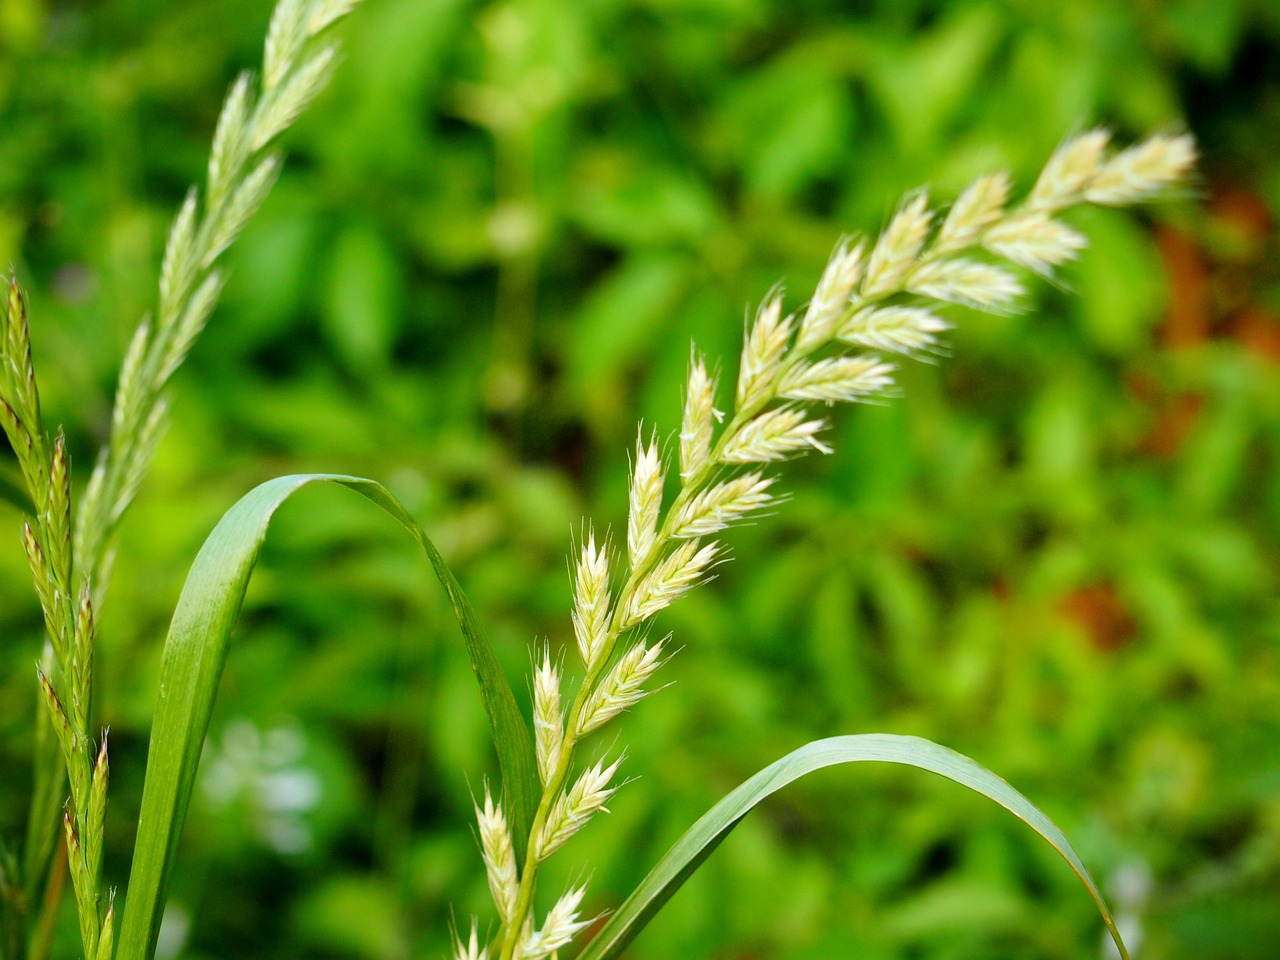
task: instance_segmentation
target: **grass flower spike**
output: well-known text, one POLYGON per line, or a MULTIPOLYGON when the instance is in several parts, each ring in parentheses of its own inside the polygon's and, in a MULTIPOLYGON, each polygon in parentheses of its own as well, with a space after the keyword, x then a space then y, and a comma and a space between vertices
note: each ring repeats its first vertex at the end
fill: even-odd
POLYGON ((506 914, 494 946, 502 960, 543 956, 573 935, 582 887, 558 902, 541 931, 530 933, 538 866, 565 843, 614 794, 617 763, 588 767, 568 788, 578 743, 646 695, 644 688, 663 661, 666 640, 650 645, 637 635, 645 623, 702 581, 723 552, 714 535, 773 503, 775 478, 762 468, 812 450, 830 452, 820 435, 827 423, 810 408, 890 396, 896 367, 880 354, 922 358, 936 354, 950 322, 939 311, 952 303, 988 311, 1007 311, 1024 292, 1017 267, 1047 276, 1084 247, 1085 237, 1056 217, 1063 209, 1084 203, 1129 204, 1156 196, 1186 177, 1196 157, 1194 142, 1188 136, 1160 136, 1110 155, 1108 133, 1093 129, 1067 141, 1053 154, 1026 200, 1011 204, 1012 184, 1003 172, 977 178, 943 215, 932 210, 923 190, 910 195, 875 241, 847 241, 838 245, 800 319, 786 313, 780 294, 766 297, 744 339, 732 407, 727 417, 716 409, 718 384, 695 349, 690 368, 679 435, 679 488, 663 511, 664 473, 657 437, 638 441, 631 477, 627 534, 629 569, 611 584, 606 554, 590 533, 574 569, 573 628, 587 672, 562 729, 550 719, 559 707, 547 653, 535 673, 535 726, 539 733, 539 759, 544 789, 512 916, 506 914), (553 757, 550 730, 557 733, 553 757))

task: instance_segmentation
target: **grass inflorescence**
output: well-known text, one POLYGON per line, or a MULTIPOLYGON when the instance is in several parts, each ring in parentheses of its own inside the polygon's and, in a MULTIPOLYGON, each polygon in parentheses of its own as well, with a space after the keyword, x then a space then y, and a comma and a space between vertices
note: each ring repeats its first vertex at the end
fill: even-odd
MULTIPOLYGON (((664 509, 668 469, 659 437, 641 433, 633 454, 625 551, 615 551, 589 527, 574 564, 572 624, 585 675, 568 710, 561 713, 560 674, 544 650, 534 680, 538 762, 544 787, 513 902, 511 865, 490 855, 491 848, 511 849, 510 837, 484 841, 485 861, 501 924, 492 945, 480 948, 473 934, 455 947, 458 959, 538 960, 566 943, 585 922, 578 918, 584 888, 569 889, 536 924, 533 907, 539 867, 612 798, 622 757, 575 772, 576 751, 585 738, 648 694, 645 685, 665 660, 666 639, 651 643, 645 636, 649 620, 701 582, 726 553, 714 535, 776 502, 770 465, 813 450, 826 453, 826 415, 813 407, 891 396, 897 359, 934 355, 950 323, 939 310, 953 304, 988 311, 1011 310, 1025 291, 1017 267, 1046 277, 1084 248, 1087 239, 1057 216, 1081 204, 1123 206, 1159 196, 1188 176, 1197 155, 1188 135, 1158 135, 1135 146, 1110 153, 1110 133, 1096 128, 1068 140, 1053 154, 1027 197, 1011 204, 1012 183, 1003 172, 979 177, 943 213, 933 210, 923 189, 908 195, 879 238, 840 243, 803 310, 787 314, 781 293, 772 294, 760 306, 745 337, 731 403, 720 411, 720 386, 705 357, 693 352, 679 434, 675 495, 664 509)), ((487 794, 480 816, 482 838, 507 828, 487 794)))

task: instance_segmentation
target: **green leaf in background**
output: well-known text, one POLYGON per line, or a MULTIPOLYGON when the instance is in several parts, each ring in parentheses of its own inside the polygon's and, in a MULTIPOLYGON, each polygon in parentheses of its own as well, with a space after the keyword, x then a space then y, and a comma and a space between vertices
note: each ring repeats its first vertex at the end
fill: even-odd
POLYGON ((758 772, 719 802, 679 839, 579 956, 579 960, 610 960, 617 957, 748 813, 764 799, 807 774, 835 765, 868 761, 890 762, 920 768, 954 781, 998 803, 1034 829, 1066 859, 1092 897, 1123 959, 1129 956, 1118 929, 1094 881, 1063 833, 1030 801, 1001 778, 966 757, 936 743, 916 737, 885 734, 840 736, 811 742, 758 772))
POLYGON ((32 512, 33 507, 29 498, 26 493, 24 484, 19 474, 7 464, 0 464, 0 501, 8 503, 24 513, 32 512))
POLYGON ((435 547, 401 504, 382 486, 370 480, 334 475, 298 475, 278 478, 258 486, 227 512, 204 544, 184 585, 165 645, 159 693, 154 719, 135 851, 119 941, 118 960, 149 960, 153 956, 172 868, 233 628, 272 515, 291 494, 315 482, 330 482, 354 490, 397 520, 419 542, 449 597, 464 637, 493 731, 515 837, 526 836, 540 792, 531 741, 508 684, 461 588, 435 547))

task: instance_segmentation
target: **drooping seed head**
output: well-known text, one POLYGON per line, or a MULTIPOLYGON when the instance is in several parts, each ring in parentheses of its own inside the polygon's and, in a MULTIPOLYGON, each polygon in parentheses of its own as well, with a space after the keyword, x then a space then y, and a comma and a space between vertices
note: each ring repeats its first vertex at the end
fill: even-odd
POLYGON ((927 205, 927 195, 920 193, 906 202, 877 241, 869 259, 861 290, 863 298, 879 297, 896 291, 916 261, 927 237, 932 217, 927 205))

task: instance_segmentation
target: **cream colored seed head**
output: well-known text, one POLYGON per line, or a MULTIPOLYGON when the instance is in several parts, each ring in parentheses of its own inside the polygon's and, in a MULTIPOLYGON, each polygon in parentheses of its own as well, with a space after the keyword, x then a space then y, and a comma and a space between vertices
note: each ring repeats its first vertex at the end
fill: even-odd
POLYGON ((932 249, 940 253, 972 245, 982 232, 1000 220, 1011 189, 1009 177, 1003 171, 977 178, 960 196, 950 210, 932 249))
POLYGON ((932 219, 925 194, 920 193, 904 205, 878 240, 871 254, 862 285, 862 297, 868 298, 881 296, 896 291, 907 273, 914 264, 925 242, 932 219))
POLYGON ((563 740, 563 720, 560 704, 560 674, 550 661, 549 649, 544 647, 542 660, 534 669, 534 719, 536 756, 540 777, 545 786, 559 761, 563 740))
POLYGON ((797 339, 797 350, 809 350, 830 340, 836 325, 849 307, 850 299, 862 273, 864 250, 864 244, 860 242, 851 250, 843 242, 829 261, 806 311, 797 339))
POLYGON ((710 455, 714 424, 723 416, 714 407, 716 383, 708 374, 705 363, 702 358, 696 356, 692 363, 686 392, 680 439, 680 473, 682 480, 688 481, 705 465, 710 455))
POLYGON ((786 406, 765 412, 743 426, 726 447, 722 457, 726 463, 758 463, 782 460, 794 454, 812 448, 824 453, 830 453, 830 448, 816 438, 816 434, 827 425, 822 419, 808 420, 802 407, 786 406))
POLYGON ((561 793, 551 808, 535 847, 537 859, 544 860, 558 849, 579 830, 592 815, 599 810, 608 811, 604 805, 618 788, 609 785, 621 762, 620 758, 606 768, 601 761, 584 771, 569 791, 561 793))
POLYGON ((488 948, 480 946, 478 940, 478 919, 473 916, 469 940, 465 943, 454 933, 454 960, 488 960, 488 948))
POLYGON ((775 296, 761 307, 754 324, 744 343, 737 387, 737 403, 739 408, 751 405, 766 396, 793 331, 793 320, 782 316, 782 297, 775 296))
POLYGON ((808 366, 794 368, 782 385, 782 396, 791 399, 827 402, 852 402, 882 393, 893 384, 893 366, 882 362, 875 356, 827 358, 808 366))
POLYGON ((988 310, 1004 306, 1024 292, 1022 286, 1016 277, 1000 267, 962 258, 933 260, 923 264, 911 274, 906 286, 907 291, 934 299, 971 306, 979 309, 988 310))
POLYGON ((1086 245, 1085 237, 1071 228, 1045 214, 1032 211, 1011 218, 991 228, 982 239, 987 249, 1004 258, 1046 276, 1051 275, 1053 267, 1073 259, 1086 245))
POLYGON ((515 909, 519 886, 516 863, 507 821, 500 805, 495 805, 486 784, 484 794, 483 807, 477 805, 475 809, 480 836, 482 853, 491 894, 500 917, 505 921, 510 919, 515 909))
POLYGON ((587 886, 583 884, 575 889, 571 889, 562 896, 549 912, 541 930, 533 932, 531 928, 526 930, 520 948, 521 960, 541 960, 572 941, 573 937, 592 921, 579 919, 580 906, 587 886))
POLYGON ((718 554, 720 548, 715 544, 700 545, 699 540, 690 540, 683 543, 667 556, 636 585, 626 606, 622 625, 624 629, 636 625, 654 615, 681 597, 699 582, 718 554))
POLYGON ((917 307, 890 306, 886 307, 867 307, 854 314, 837 332, 838 338, 852 345, 907 355, 913 355, 934 350, 938 343, 938 335, 951 328, 949 323, 928 310, 917 307))
POLYGON ((593 532, 589 532, 587 542, 582 549, 574 579, 574 605, 572 616, 578 648, 586 666, 590 668, 602 649, 607 638, 610 609, 608 554, 606 546, 597 546, 593 532))
POLYGON ((628 552, 630 563, 633 569, 640 567, 647 559, 656 541, 657 522, 661 506, 664 481, 662 465, 655 436, 647 446, 638 437, 635 461, 631 480, 628 525, 628 552))
POLYGON ((1107 205, 1125 205, 1149 198, 1186 177, 1198 157, 1194 139, 1187 135, 1158 135, 1121 152, 1107 162, 1088 185, 1084 195, 1089 202, 1107 205))
POLYGON ((585 734, 595 730, 648 695, 643 686, 649 678, 665 661, 662 654, 666 642, 665 638, 649 647, 640 642, 633 647, 612 667, 608 676, 596 689, 583 709, 580 733, 585 734))
POLYGON ((773 500, 767 491, 775 481, 757 472, 752 472, 707 488, 686 502, 672 521, 672 537, 687 538, 705 536, 727 528, 730 523, 769 504, 773 500))
POLYGON ((1110 132, 1103 129, 1093 129, 1070 139, 1058 148, 1047 163, 1027 201, 1027 208, 1034 210, 1053 210, 1079 201, 1081 193, 1098 173, 1110 140, 1110 132))

